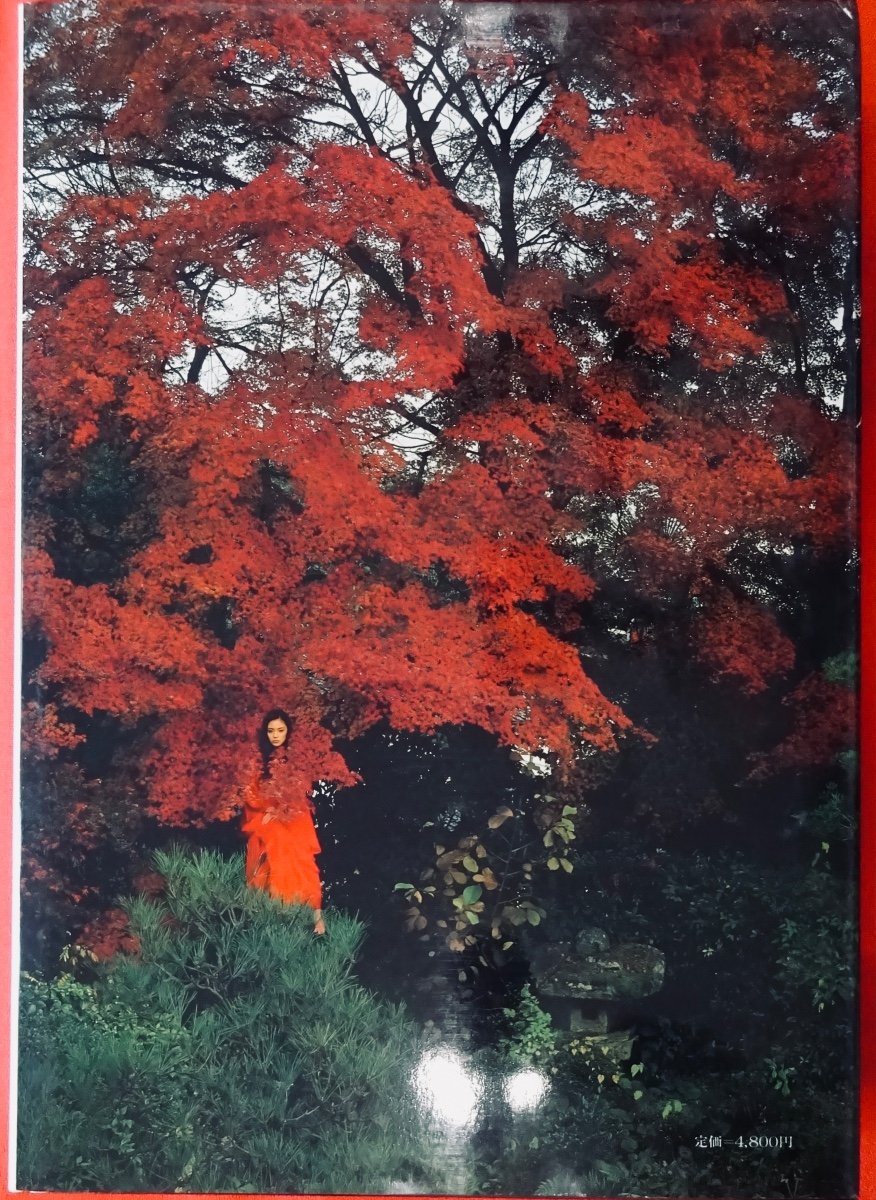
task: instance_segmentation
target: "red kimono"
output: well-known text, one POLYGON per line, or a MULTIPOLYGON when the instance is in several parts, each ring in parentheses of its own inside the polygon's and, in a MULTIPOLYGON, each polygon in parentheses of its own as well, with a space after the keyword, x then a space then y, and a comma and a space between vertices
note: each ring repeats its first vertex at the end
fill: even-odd
POLYGON ((296 796, 283 786, 283 759, 278 759, 272 766, 269 780, 264 779, 260 768, 256 769, 243 789, 244 815, 242 830, 247 836, 246 879, 251 886, 258 887, 287 902, 305 904, 316 910, 321 909, 321 881, 315 857, 321 850, 313 820, 313 804, 309 797, 296 796))

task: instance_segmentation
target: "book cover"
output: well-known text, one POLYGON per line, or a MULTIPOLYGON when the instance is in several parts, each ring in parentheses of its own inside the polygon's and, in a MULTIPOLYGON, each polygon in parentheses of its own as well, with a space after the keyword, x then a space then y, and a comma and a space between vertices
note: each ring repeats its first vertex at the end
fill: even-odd
POLYGON ((858 439, 858 50, 855 12, 834 0, 722 3, 150 4, 77 2, 29 6, 24 19, 21 838, 21 953, 16 1186, 37 1191, 850 1197, 856 1194, 858 439))

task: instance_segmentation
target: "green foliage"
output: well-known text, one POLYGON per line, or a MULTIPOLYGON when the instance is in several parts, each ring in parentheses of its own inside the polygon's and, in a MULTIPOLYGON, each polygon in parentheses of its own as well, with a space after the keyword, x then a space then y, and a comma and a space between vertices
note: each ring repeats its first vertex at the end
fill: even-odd
POLYGON ((133 898, 126 905, 142 947, 139 958, 120 958, 91 985, 64 975, 49 983, 25 976, 21 992, 19 1187, 62 1190, 249 1191, 384 1191, 397 1175, 409 1176, 422 1156, 409 1082, 418 1050, 412 1026, 402 1010, 381 1002, 356 983, 351 970, 364 933, 360 922, 333 912, 325 938, 314 938, 308 912, 282 904, 245 885, 240 861, 204 852, 193 858, 178 850, 155 858, 168 887, 161 903, 133 898))
POLYGON ((857 683, 859 670, 858 661, 858 655, 852 650, 830 657, 822 663, 822 672, 825 678, 830 682, 842 684, 849 687, 855 687, 857 683))
MULTIPOLYGON (((852 1194, 854 1152, 849 1100, 854 1088, 854 915, 850 903, 848 849, 856 834, 849 792, 827 787, 797 823, 783 853, 767 861, 743 850, 662 854, 642 836, 620 831, 590 839, 564 892, 565 907, 552 909, 551 936, 568 941, 582 925, 599 924, 614 939, 654 943, 667 955, 667 979, 661 993, 642 1005, 633 1057, 628 1063, 611 1062, 584 1034, 560 1034, 550 1064, 548 1093, 536 1111, 511 1114, 493 1158, 481 1171, 496 1195, 836 1196, 852 1194), (793 1139, 793 1149, 768 1145, 770 1134, 793 1139), (703 1135, 728 1140, 716 1147, 697 1143, 703 1135)), ((509 1073, 520 1063, 513 1037, 497 1039, 509 1073)), ((504 1014, 522 1028, 526 1006, 504 1014)))
POLYGON ((528 983, 522 987, 516 1008, 503 1008, 503 1014, 509 1020, 510 1032, 500 1043, 500 1048, 511 1062, 519 1066, 543 1066, 551 1061, 555 1053, 556 1039, 550 1015, 541 1008, 528 983))
POLYGON ((777 940, 782 952, 778 963, 782 979, 792 990, 805 994, 819 1011, 838 1002, 851 1000, 854 991, 855 925, 851 901, 844 907, 837 903, 835 881, 826 873, 812 870, 798 896, 801 913, 785 916, 780 923, 777 940))
POLYGON ((820 803, 810 810, 794 814, 794 818, 799 824, 801 829, 821 841, 834 842, 847 842, 853 839, 855 831, 855 820, 847 797, 836 784, 830 784, 822 794, 820 803))

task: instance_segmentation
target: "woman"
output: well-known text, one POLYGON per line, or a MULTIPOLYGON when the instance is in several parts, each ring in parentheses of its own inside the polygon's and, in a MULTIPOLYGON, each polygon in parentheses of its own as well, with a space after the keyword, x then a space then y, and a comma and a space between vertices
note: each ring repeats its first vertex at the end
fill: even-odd
POLYGON ((247 836, 246 877, 249 884, 289 903, 306 904, 314 910, 314 933, 321 936, 325 931, 321 902, 321 881, 315 857, 321 850, 314 825, 312 801, 292 782, 286 746, 293 721, 283 709, 273 709, 263 718, 258 737, 260 760, 243 790, 244 814, 242 829, 247 836))

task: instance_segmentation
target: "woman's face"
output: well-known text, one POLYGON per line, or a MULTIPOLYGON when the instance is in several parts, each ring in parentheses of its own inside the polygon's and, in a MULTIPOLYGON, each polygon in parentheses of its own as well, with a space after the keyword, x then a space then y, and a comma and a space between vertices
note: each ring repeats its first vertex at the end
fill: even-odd
POLYGON ((281 746, 285 743, 288 732, 288 728, 285 722, 280 718, 276 718, 269 722, 266 729, 267 738, 272 747, 277 748, 281 746))

